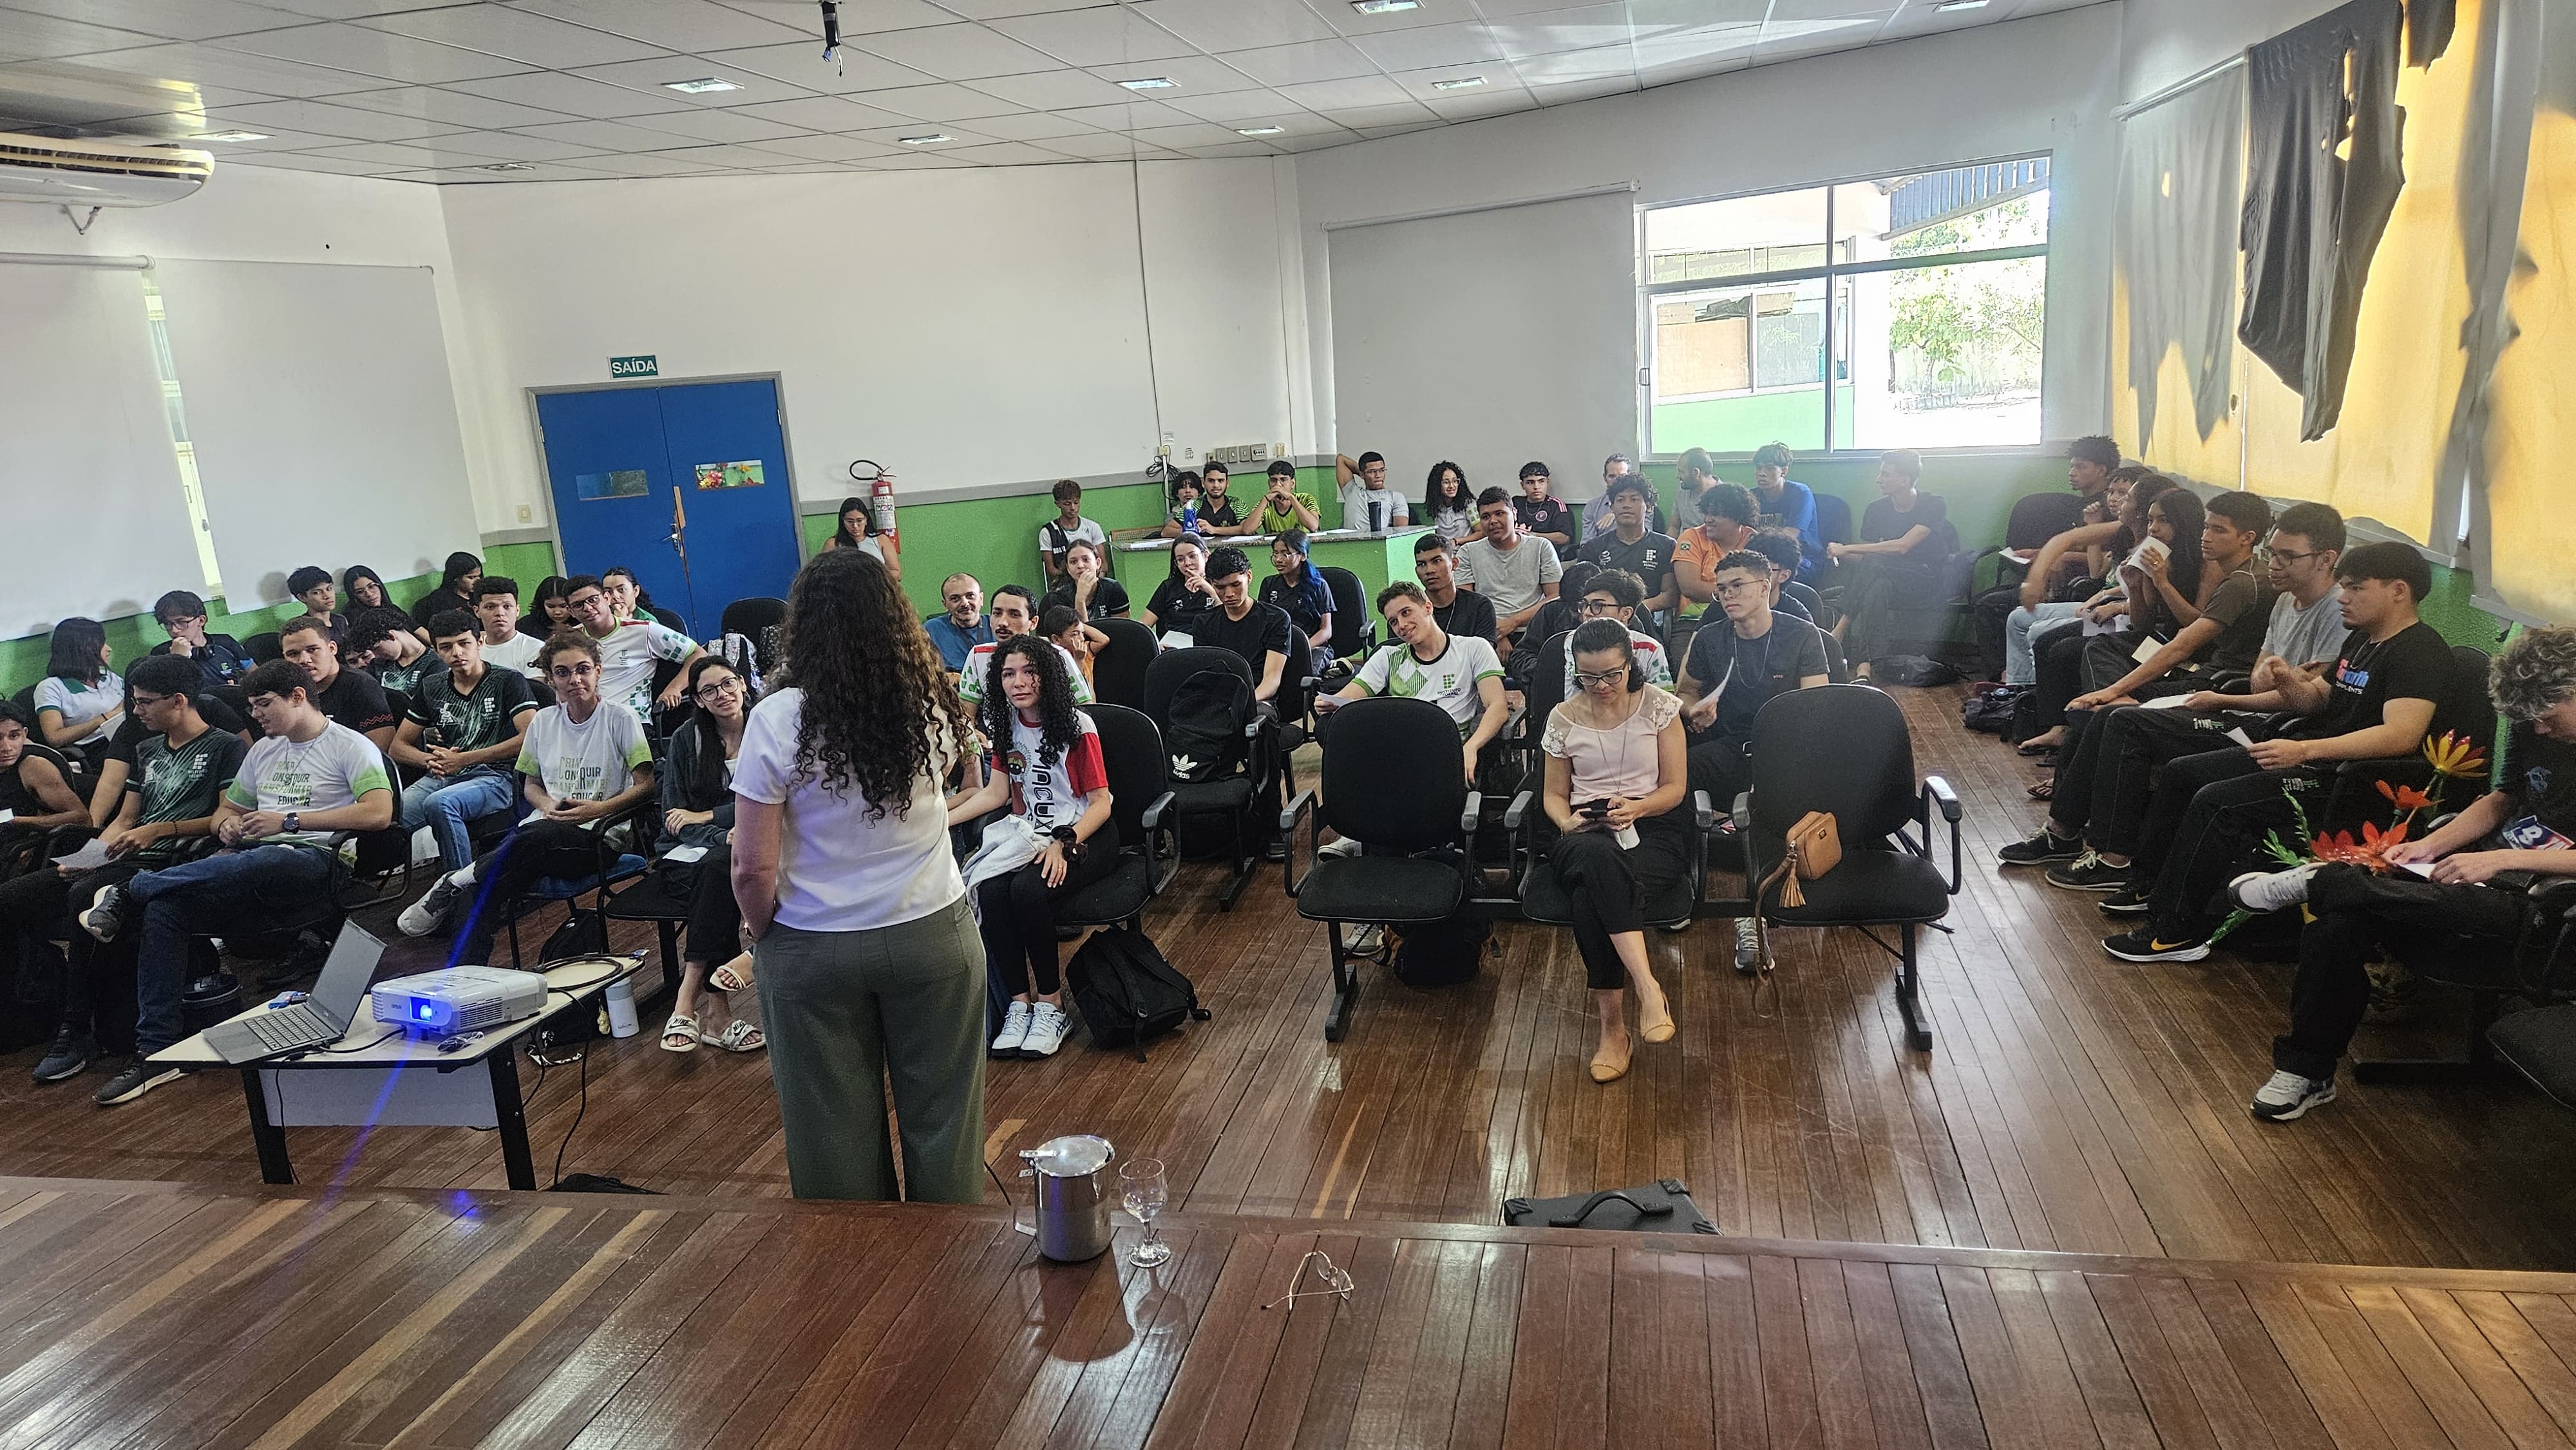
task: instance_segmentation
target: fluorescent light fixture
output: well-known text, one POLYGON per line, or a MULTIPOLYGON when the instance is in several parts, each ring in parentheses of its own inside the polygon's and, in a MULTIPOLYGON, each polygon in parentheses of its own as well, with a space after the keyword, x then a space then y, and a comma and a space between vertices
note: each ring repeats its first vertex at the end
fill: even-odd
POLYGON ((1364 15, 1377 15, 1404 12, 1419 8, 1419 0, 1351 0, 1351 6, 1358 13, 1364 15))
POLYGON ((715 76, 663 83, 664 87, 686 94, 699 94, 731 91, 743 89, 737 84, 715 76))
POLYGON ((898 138, 899 144, 911 146, 920 146, 946 143, 954 139, 942 133, 931 133, 922 135, 902 137, 898 138))
POLYGON ((1991 0, 1942 0, 1933 6, 1935 13, 1945 13, 1969 11, 1984 8, 1989 4, 1991 0))
POLYGON ((1164 77, 1146 77, 1119 81, 1117 84, 1133 91, 1141 91, 1173 88, 1174 82, 1164 77))
POLYGON ((271 139, 270 134, 247 130, 231 130, 212 133, 205 133, 190 139, 199 141, 220 142, 246 142, 271 139))
POLYGON ((510 172, 529 171, 535 169, 533 164, 520 161, 507 161, 475 166, 473 169, 497 172, 510 172))
MULTIPOLYGON (((1481 87, 1486 84, 1486 78, 1481 75, 1437 81, 1433 83, 1433 89, 1441 91, 1450 91, 1481 87)), ((1985 0, 1977 0, 1977 3, 1985 3, 1985 0)))
POLYGON ((1246 128, 1237 128, 1237 134, 1248 137, 1264 137, 1282 134, 1284 128, 1274 125, 1246 128))

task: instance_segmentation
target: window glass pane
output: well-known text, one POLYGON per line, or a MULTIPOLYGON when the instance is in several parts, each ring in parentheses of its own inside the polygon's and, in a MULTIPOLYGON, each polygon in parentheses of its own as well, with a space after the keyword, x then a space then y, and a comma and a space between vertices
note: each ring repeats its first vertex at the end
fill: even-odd
POLYGON ((1835 261, 1846 263, 2045 243, 2048 239, 2048 158, 2034 158, 2020 161, 1987 163, 1835 187, 1835 261))
POLYGON ((1662 295, 1652 297, 1650 449, 1663 454, 1694 447, 1742 452, 1777 439, 1799 449, 1823 446, 1824 279, 1662 295))
POLYGON ((1651 210, 1646 213, 1647 280, 1650 284, 1724 278, 1822 266, 1826 259, 1825 187, 1651 210))
POLYGON ((2038 443, 2046 259, 2034 257, 1861 274, 1843 280, 1847 324, 1837 342, 1847 353, 1838 363, 1837 433, 1849 432, 1849 446, 1870 449, 2038 443))

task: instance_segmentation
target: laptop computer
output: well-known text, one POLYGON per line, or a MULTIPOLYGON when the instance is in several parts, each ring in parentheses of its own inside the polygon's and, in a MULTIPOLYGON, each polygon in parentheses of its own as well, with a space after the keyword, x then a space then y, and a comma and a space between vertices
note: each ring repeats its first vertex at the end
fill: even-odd
POLYGON ((385 948, 384 943, 352 921, 344 922, 308 1001, 281 1009, 252 1011, 205 1030, 207 1046, 230 1065, 250 1064, 335 1043, 345 1035, 368 990, 385 948))

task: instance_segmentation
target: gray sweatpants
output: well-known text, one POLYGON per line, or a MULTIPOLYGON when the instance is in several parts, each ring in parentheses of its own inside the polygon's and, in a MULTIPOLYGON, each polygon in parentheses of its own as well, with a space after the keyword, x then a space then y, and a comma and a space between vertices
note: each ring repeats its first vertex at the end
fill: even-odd
POLYGON ((982 944, 964 896, 945 909, 897 926, 854 932, 811 932, 774 924, 755 949, 756 984, 767 1034, 770 1071, 779 1096, 793 1193, 800 1198, 890 1200, 899 1197, 885 1096, 889 1078, 902 1154, 904 1196, 911 1201, 973 1203, 982 1201, 985 990, 982 944))

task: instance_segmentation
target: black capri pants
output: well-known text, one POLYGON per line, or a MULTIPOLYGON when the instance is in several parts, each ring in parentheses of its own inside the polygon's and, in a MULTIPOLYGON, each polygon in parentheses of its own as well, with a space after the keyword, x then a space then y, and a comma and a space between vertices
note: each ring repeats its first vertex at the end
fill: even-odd
POLYGON ((979 924, 990 972, 1010 997, 1032 991, 1044 997, 1060 991, 1059 944, 1056 937, 1055 904, 1066 896, 1110 875, 1118 865, 1119 845, 1114 817, 1085 843, 1060 884, 1051 888, 1044 881, 1041 863, 1034 860, 1015 871, 984 880, 977 885, 979 924))
POLYGON ((1619 990, 1627 985, 1627 971, 1611 941, 1616 934, 1643 931, 1647 899, 1683 880, 1687 872, 1689 819, 1685 809, 1637 821, 1638 845, 1623 849, 1610 831, 1587 831, 1562 834, 1550 850, 1550 860, 1573 901, 1573 933, 1585 967, 1587 985, 1596 990, 1619 990))
POLYGON ((731 886, 731 849, 729 840, 708 845, 704 856, 698 860, 692 884, 683 960, 711 967, 731 959, 743 950, 740 938, 741 914, 731 886))

